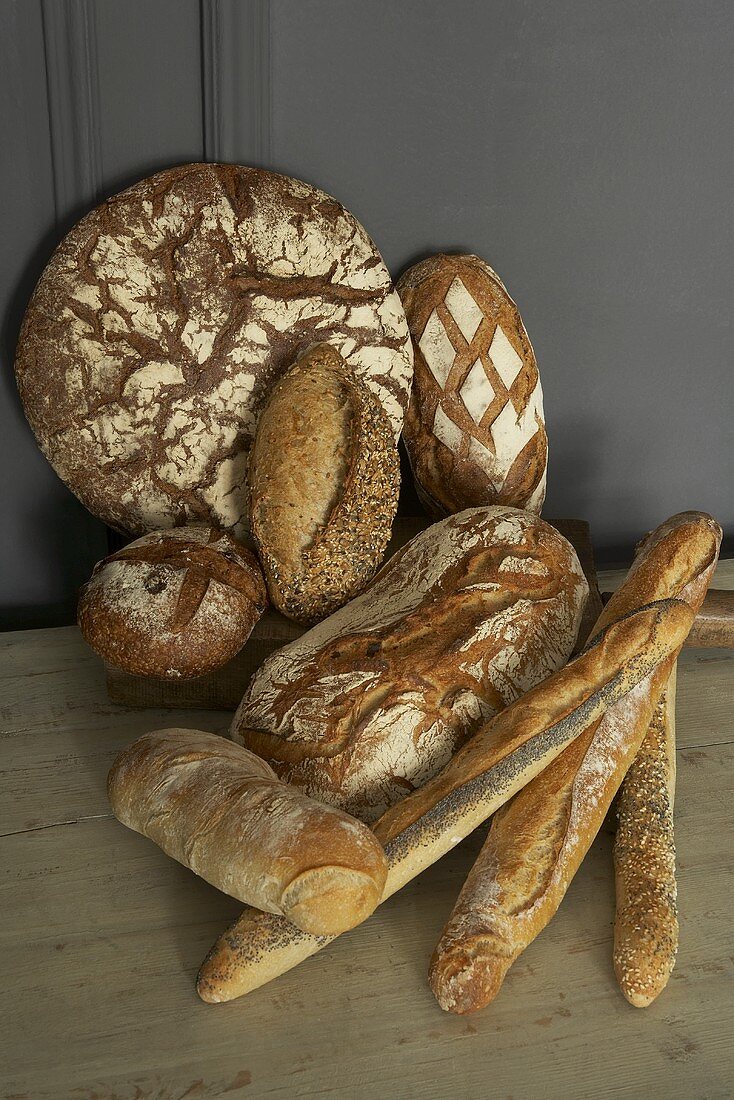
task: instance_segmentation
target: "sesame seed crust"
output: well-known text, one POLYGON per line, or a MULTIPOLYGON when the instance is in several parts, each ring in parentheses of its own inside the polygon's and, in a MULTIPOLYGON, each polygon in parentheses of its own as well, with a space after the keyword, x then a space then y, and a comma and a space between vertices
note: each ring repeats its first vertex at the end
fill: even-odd
POLYGON ((677 894, 673 813, 675 776, 675 674, 674 670, 654 713, 646 736, 621 788, 618 806, 618 826, 614 848, 617 901, 614 946, 614 968, 621 990, 629 1002, 637 1007, 646 1007, 662 992, 674 967, 678 944, 677 894))

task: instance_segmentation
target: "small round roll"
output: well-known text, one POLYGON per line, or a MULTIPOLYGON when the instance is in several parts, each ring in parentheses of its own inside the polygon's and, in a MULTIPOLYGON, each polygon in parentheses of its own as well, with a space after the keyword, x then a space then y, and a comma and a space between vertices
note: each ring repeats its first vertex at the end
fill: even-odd
POLYGON ((343 812, 321 804, 279 780, 266 762, 220 735, 176 728, 156 731, 142 736, 119 754, 108 776, 108 795, 115 816, 127 826, 155 841, 166 853, 227 894, 264 911, 284 916, 299 928, 314 935, 338 935, 365 920, 376 907, 383 893, 387 869, 385 852, 368 827, 343 812))

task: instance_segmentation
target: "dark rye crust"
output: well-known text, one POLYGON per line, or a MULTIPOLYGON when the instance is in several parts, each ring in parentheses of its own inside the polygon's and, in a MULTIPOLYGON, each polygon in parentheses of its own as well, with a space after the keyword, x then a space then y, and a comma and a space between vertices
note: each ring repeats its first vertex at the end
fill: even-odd
MULTIPOLYGON (((690 608, 678 600, 658 601, 605 628, 579 657, 499 714, 462 749, 438 776, 387 812, 374 826, 375 835, 385 846, 389 868, 383 901, 443 855, 494 812, 612 704, 643 679, 660 660, 683 641, 694 617, 690 608), (602 674, 601 682, 588 678, 593 673, 602 674)), ((260 986, 321 949, 332 938, 308 936, 281 919, 247 909, 217 940, 201 967, 197 981, 198 996, 211 1003, 230 1000, 260 986)))
POLYGON ((395 437, 399 434, 412 380, 412 349, 402 307, 376 247, 359 223, 334 199, 306 183, 263 170, 227 164, 187 164, 162 171, 107 200, 84 217, 58 245, 38 283, 26 311, 18 343, 15 372, 24 409, 43 452, 56 471, 88 509, 116 529, 132 534, 194 522, 232 529, 240 538, 247 533, 247 457, 261 408, 278 377, 314 342, 325 339, 343 351, 354 372, 364 378, 388 413, 395 437))
POLYGON ((164 532, 147 535, 98 563, 90 579, 81 589, 78 608, 78 623, 85 640, 105 661, 134 675, 175 680, 200 676, 228 662, 246 641, 268 603, 264 580, 256 557, 229 534, 213 528, 177 528, 175 533, 164 532))
MULTIPOLYGON (((304 354, 293 368, 333 373, 343 389, 350 412, 349 438, 342 442, 349 459, 341 484, 329 483, 329 496, 334 501, 327 521, 310 545, 299 554, 300 562, 286 569, 268 544, 265 516, 270 501, 265 492, 260 497, 254 489, 259 480, 253 466, 250 479, 253 486, 250 509, 252 528, 273 604, 287 617, 309 626, 327 617, 363 589, 374 574, 386 550, 398 504, 400 481, 400 463, 392 429, 384 410, 366 385, 354 374, 335 348, 321 343, 304 354)), ((292 389, 294 402, 298 401, 298 376, 289 372, 278 385, 292 389)), ((284 439, 281 451, 271 460, 283 464, 289 462, 288 441, 284 439)), ((261 416, 267 420, 268 405, 261 416)))

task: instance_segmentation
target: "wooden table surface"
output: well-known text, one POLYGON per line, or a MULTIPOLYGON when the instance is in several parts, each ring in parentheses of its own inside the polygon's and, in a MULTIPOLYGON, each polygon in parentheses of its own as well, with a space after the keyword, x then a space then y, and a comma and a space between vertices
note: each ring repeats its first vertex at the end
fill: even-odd
MULTIPOLYGON (((75 627, 0 635, 2 739, 0 811, 1 930, 5 977, 0 1045, 0 1096, 5 1100, 199 1100, 203 1097, 369 1097, 390 1098, 681 1097, 705 1100, 734 1094, 734 941, 732 921, 734 828, 734 653, 715 650, 684 650, 679 669, 677 829, 681 934, 679 962, 666 993, 649 1010, 633 1010, 618 992, 610 965, 614 894, 608 827, 599 835, 556 918, 514 966, 497 1001, 483 1012, 464 1018, 442 1013, 426 985, 427 960, 482 838, 476 834, 384 905, 369 921, 280 979, 231 1005, 205 1006, 194 994, 195 971, 217 933, 241 908, 111 818, 105 795, 105 775, 117 750, 144 731, 176 723, 224 732, 227 713, 125 709, 107 701, 102 666, 84 645, 75 627)), ((734 589, 734 560, 720 564, 715 585, 734 589)), ((619 575, 603 573, 601 587, 613 586, 619 575)))

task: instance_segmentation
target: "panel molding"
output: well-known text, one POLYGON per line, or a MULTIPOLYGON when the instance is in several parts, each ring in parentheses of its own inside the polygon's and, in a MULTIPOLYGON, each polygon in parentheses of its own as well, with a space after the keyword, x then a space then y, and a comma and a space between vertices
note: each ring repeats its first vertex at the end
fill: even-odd
POLYGON ((94 0, 41 0, 53 180, 57 228, 64 231, 85 210, 100 201, 102 176, 96 29, 94 0))
POLYGON ((265 166, 271 158, 271 71, 270 0, 201 0, 202 93, 203 109, 203 147, 205 161, 237 162, 258 166, 265 166))

